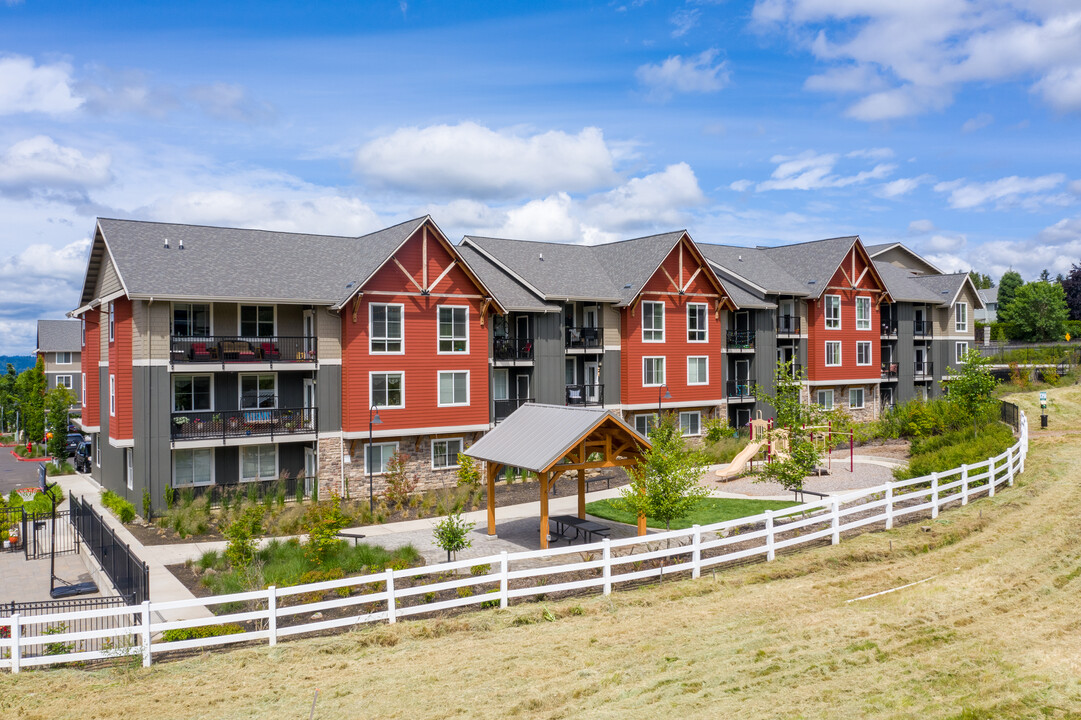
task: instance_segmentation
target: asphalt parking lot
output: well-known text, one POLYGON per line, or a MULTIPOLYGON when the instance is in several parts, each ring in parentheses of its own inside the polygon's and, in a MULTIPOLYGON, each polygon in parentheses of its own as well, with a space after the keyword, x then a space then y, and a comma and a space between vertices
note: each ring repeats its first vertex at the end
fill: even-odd
POLYGON ((38 462, 20 462, 11 456, 11 448, 3 447, 0 451, 0 491, 6 496, 15 488, 37 486, 38 482, 38 462))

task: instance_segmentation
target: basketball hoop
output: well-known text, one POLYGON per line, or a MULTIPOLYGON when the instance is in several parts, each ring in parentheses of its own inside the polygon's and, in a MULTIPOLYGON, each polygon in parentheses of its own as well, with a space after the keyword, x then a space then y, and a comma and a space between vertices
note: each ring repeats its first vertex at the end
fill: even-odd
POLYGON ((36 494, 40 492, 39 488, 33 487, 28 488, 20 488, 16 489, 16 492, 25 503, 31 502, 36 494))

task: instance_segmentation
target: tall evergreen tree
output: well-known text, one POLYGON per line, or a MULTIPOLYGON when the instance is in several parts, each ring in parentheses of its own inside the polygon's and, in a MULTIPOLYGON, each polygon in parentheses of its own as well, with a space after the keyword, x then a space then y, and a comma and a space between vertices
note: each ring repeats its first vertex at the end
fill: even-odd
POLYGON ((969 275, 977 290, 988 289, 994 288, 995 284, 989 275, 975 271, 977 270, 970 270, 969 275))
POLYGON ((1008 270, 1001 278, 999 284, 999 289, 997 298, 998 302, 998 310, 999 318, 1003 319, 1019 288, 1024 284, 1021 275, 1017 272, 1013 270, 1008 270))

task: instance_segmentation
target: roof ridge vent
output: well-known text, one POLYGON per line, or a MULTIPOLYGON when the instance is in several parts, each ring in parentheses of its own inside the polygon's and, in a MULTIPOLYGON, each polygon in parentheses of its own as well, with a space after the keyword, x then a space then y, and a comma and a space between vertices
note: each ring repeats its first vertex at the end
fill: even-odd
POLYGON ((164 244, 163 248, 167 250, 170 249, 169 239, 166 236, 164 239, 164 244))
POLYGON ((178 249, 180 250, 184 250, 184 243, 182 238, 178 242, 178 249))
POLYGON ((543 254, 544 253, 540 252, 538 254, 538 259, 542 261, 543 261, 543 254))

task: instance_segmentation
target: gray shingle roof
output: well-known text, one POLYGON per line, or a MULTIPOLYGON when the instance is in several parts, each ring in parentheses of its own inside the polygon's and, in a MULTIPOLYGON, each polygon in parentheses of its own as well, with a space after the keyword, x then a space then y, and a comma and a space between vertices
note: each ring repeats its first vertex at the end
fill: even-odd
POLYGON ((907 270, 882 261, 873 261, 877 271, 885 284, 888 292, 895 302, 910 302, 939 304, 943 302, 941 297, 932 288, 915 281, 918 276, 907 270))
POLYGON ((868 251, 869 255, 873 256, 878 253, 898 245, 898 243, 880 243, 882 244, 865 245, 865 249, 868 251))
POLYGON ((532 312, 539 312, 559 310, 561 306, 551 303, 547 303, 493 263, 473 246, 461 244, 456 247, 470 267, 493 294, 499 304, 509 311, 532 312))
POLYGON ((345 301, 353 290, 348 283, 362 283, 428 218, 417 218, 358 238, 99 218, 99 225, 129 295, 204 298, 233 298, 247 300, 292 300, 331 305, 345 301), (167 237, 171 248, 163 248, 167 237))
POLYGON ((933 275, 921 275, 914 278, 915 282, 930 290, 938 297, 940 302, 947 305, 952 303, 963 285, 970 279, 967 272, 933 275))
POLYGON ((682 230, 596 246, 591 248, 596 263, 607 272, 621 299, 618 305, 626 305, 632 302, 686 232, 682 230))
POLYGON ((463 240, 464 245, 472 245, 499 263, 546 299, 586 299, 614 302, 621 300, 622 293, 595 258, 592 246, 467 236, 463 240))
POLYGON ((607 417, 618 423, 641 442, 643 448, 649 448, 649 443, 610 411, 602 409, 526 403, 519 408, 464 452, 470 457, 537 472, 541 471, 564 457, 589 430, 607 417))
POLYGON ((702 243, 697 246, 707 259, 733 275, 741 278, 771 294, 779 294, 803 296, 810 294, 806 284, 795 277, 771 257, 769 253, 756 248, 752 248, 702 243))
POLYGON ((42 352, 80 352, 82 343, 81 322, 77 320, 38 320, 37 327, 37 351, 42 352))
POLYGON ((997 286, 992 288, 978 290, 978 293, 982 301, 987 304, 997 303, 998 289, 997 286))
POLYGON ((739 281, 722 277, 724 285, 732 302, 740 309, 773 309, 777 307, 776 303, 767 299, 763 293, 743 285, 739 281))
POLYGON ((759 248, 780 266, 792 269, 792 273, 797 273, 804 291, 817 298, 825 289, 851 247, 860 239, 856 236, 846 236, 784 246, 759 248))

